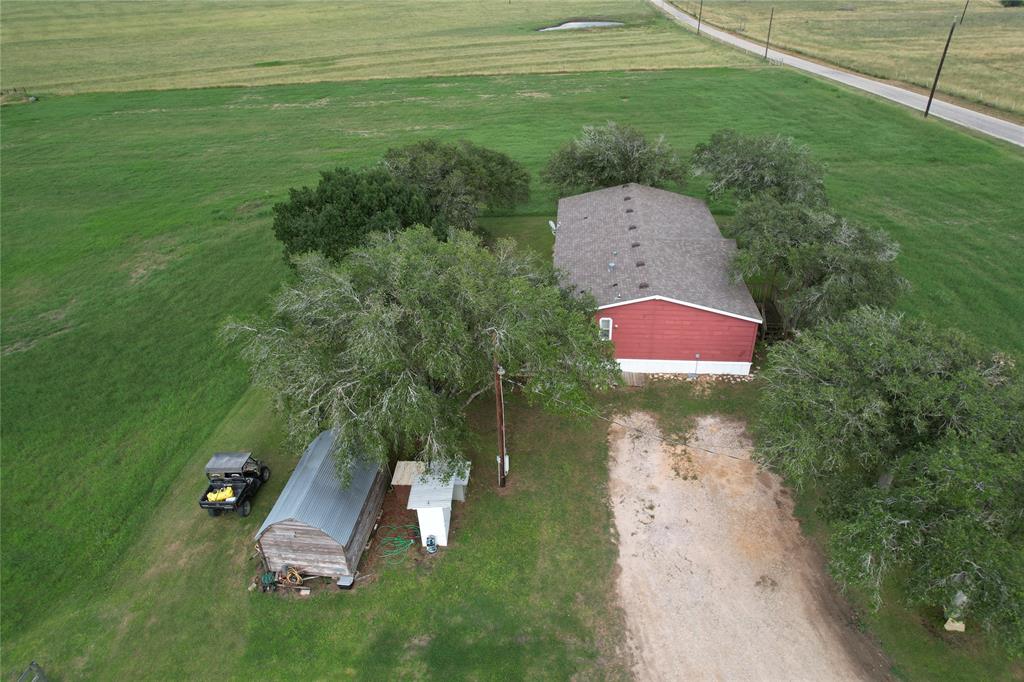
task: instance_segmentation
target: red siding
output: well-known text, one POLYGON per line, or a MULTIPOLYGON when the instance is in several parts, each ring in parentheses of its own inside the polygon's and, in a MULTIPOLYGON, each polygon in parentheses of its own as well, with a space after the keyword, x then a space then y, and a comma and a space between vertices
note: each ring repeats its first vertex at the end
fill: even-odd
POLYGON ((651 300, 617 306, 597 311, 595 320, 605 317, 613 318, 613 340, 616 358, 628 359, 693 360, 698 352, 702 361, 751 362, 758 327, 756 323, 665 301, 651 300))

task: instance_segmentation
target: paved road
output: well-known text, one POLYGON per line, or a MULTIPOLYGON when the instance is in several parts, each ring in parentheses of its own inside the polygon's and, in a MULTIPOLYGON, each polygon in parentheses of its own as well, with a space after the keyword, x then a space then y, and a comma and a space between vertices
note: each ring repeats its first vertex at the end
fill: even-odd
MULTIPOLYGON (((769 49, 768 58, 774 62, 802 70, 873 94, 923 112, 927 102, 927 96, 847 71, 821 64, 785 53, 769 49)), ((929 116, 934 116, 999 139, 1024 147, 1024 126, 953 104, 935 99, 932 104, 929 116)), ((700 28, 702 34, 761 57, 764 57, 764 45, 741 38, 703 23, 700 28)), ((696 28, 698 20, 663 0, 648 0, 680 24, 696 28)))

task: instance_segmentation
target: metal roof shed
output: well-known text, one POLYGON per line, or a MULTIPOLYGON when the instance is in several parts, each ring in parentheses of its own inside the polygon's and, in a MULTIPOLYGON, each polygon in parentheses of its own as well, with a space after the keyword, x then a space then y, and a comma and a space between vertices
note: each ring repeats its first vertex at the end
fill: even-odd
POLYGON ((331 454, 336 436, 334 431, 324 431, 307 448, 270 513, 256 534, 257 545, 270 571, 282 571, 288 565, 306 574, 334 577, 354 576, 362 553, 382 504, 386 480, 378 465, 369 463, 353 464, 349 486, 343 489, 331 454))

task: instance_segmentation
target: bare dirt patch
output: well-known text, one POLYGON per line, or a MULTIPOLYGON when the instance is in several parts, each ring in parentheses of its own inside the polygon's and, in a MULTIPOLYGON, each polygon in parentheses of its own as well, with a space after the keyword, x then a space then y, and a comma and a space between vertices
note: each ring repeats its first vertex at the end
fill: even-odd
POLYGON ((664 444, 652 416, 637 412, 610 429, 610 493, 619 544, 617 591, 626 614, 628 643, 635 662, 634 674, 640 680, 843 680, 888 678, 889 664, 873 642, 856 627, 852 613, 826 574, 820 554, 803 535, 792 513, 793 502, 777 476, 758 467, 750 458, 751 446, 742 423, 713 416, 699 417, 684 446, 664 444))
POLYGON ((2 356, 28 351, 41 342, 67 333, 75 329, 75 325, 70 323, 67 319, 70 310, 74 305, 77 299, 72 298, 64 306, 41 313, 27 323, 19 326, 29 328, 22 334, 15 334, 22 337, 4 346, 0 352, 2 356))
POLYGON ((128 270, 131 285, 137 285, 143 283, 154 273, 166 268, 184 254, 184 250, 180 243, 174 238, 161 236, 150 239, 144 242, 133 256, 122 265, 122 269, 128 270))
POLYGON ((274 110, 287 109, 314 109, 326 107, 330 102, 330 98, 324 97, 311 102, 285 103, 274 103, 269 107, 274 110))

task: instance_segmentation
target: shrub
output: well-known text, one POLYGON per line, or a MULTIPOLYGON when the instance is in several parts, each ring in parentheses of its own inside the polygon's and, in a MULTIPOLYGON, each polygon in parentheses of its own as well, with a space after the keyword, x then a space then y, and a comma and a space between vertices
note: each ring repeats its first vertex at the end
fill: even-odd
POLYGON ((474 229, 480 208, 509 209, 529 199, 530 175, 524 166, 502 153, 464 141, 454 144, 445 144, 433 138, 412 145, 389 149, 384 156, 383 165, 395 178, 418 189, 429 202, 433 213, 432 224, 441 228, 453 227, 467 229, 474 229))
POLYGON ((763 283, 762 311, 766 302, 771 302, 780 315, 783 328, 787 332, 810 327, 822 321, 837 318, 848 311, 868 303, 878 306, 890 306, 909 287, 894 265, 900 247, 886 232, 855 224, 826 208, 794 203, 783 204, 771 195, 761 195, 742 204, 729 233, 736 238, 740 251, 735 262, 737 274, 763 283))
POLYGON ((738 199, 745 200, 761 194, 768 194, 783 202, 795 202, 821 206, 827 203, 824 188, 824 168, 813 160, 807 147, 797 145, 794 139, 777 135, 747 136, 728 129, 714 133, 709 142, 696 146, 691 163, 696 175, 707 175, 710 179, 708 190, 713 197, 731 192, 738 199))
POLYGON ((672 184, 683 187, 686 176, 685 163, 680 159, 661 135, 652 142, 637 129, 610 122, 603 127, 585 126, 580 136, 555 152, 542 173, 542 178, 564 195, 632 182, 660 187, 672 184))
POLYGON ((290 189, 289 200, 275 205, 273 227, 275 235, 283 244, 286 258, 306 252, 318 252, 336 261, 352 249, 363 244, 369 233, 400 230, 418 223, 431 223, 432 214, 429 204, 420 191, 393 177, 383 169, 356 170, 340 167, 332 171, 323 172, 316 188, 290 189))

